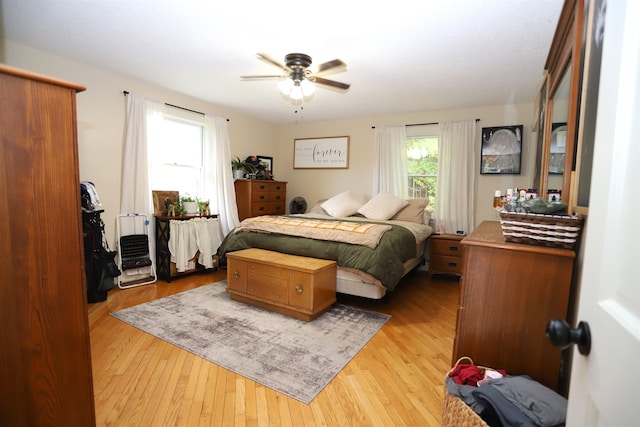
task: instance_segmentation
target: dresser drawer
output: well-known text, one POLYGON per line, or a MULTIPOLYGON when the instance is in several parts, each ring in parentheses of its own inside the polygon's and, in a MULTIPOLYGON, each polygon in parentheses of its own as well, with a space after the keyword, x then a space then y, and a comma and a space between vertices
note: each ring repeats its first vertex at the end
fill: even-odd
POLYGON ((270 192, 269 195, 269 200, 273 202, 284 202, 286 197, 286 193, 280 192, 270 192))
POLYGON ((271 200, 271 194, 270 192, 262 191, 254 191, 256 192, 252 192, 251 197, 252 202, 256 203, 257 202, 267 202, 271 200))
POLYGON ((267 181, 253 181, 252 184, 252 191, 255 192, 266 192, 271 191, 271 187, 270 185, 271 183, 267 181))
POLYGON ((277 202, 275 203, 270 203, 270 207, 269 214, 274 215, 283 215, 285 212, 285 203, 283 202, 277 202))
POLYGON ((267 215, 271 214, 270 203, 268 202, 253 202, 252 205, 251 212, 251 216, 254 216, 267 215))

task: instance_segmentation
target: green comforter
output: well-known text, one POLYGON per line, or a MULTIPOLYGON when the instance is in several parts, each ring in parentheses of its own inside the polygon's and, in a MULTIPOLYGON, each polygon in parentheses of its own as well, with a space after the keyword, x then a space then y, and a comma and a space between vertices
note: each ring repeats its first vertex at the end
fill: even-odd
POLYGON ((393 291, 405 272, 403 262, 416 256, 416 241, 414 235, 404 227, 397 225, 392 225, 392 229, 384 233, 378 246, 374 249, 358 245, 277 234, 270 234, 255 232, 231 232, 226 236, 218 250, 218 255, 222 257, 228 252, 251 248, 258 248, 297 255, 337 261, 338 266, 356 269, 367 273, 378 279, 389 291, 393 291))

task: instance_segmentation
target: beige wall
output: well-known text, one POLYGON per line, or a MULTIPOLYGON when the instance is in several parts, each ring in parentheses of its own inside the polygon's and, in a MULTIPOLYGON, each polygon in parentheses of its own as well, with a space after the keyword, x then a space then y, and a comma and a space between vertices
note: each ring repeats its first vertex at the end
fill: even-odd
MULTIPOLYGON (((119 212, 125 101, 122 91, 127 90, 145 97, 155 99, 210 114, 228 118, 232 154, 244 158, 251 154, 270 156, 274 158, 274 173, 277 180, 288 181, 287 207, 292 197, 301 196, 306 198, 310 206, 318 199, 326 198, 348 189, 364 202, 371 196, 374 131, 371 126, 463 120, 480 118, 479 127, 524 124, 523 168, 521 175, 479 175, 477 192, 476 222, 498 219, 491 207, 494 190, 531 186, 535 150, 530 141, 535 141, 530 132, 533 119, 533 104, 496 106, 447 111, 440 111, 322 122, 299 122, 280 126, 261 121, 224 107, 186 96, 165 88, 92 67, 4 40, 4 54, 0 61, 10 65, 85 85, 88 89, 78 95, 78 126, 80 179, 93 181, 96 185, 105 209, 104 219, 109 240, 113 241, 116 216, 119 212), (344 135, 350 136, 349 168, 336 170, 293 170, 293 139, 302 138, 344 135)), ((480 132, 478 132, 476 152, 479 171, 480 132)))
POLYGON ((299 123, 278 127, 278 149, 274 157, 274 170, 277 179, 288 181, 288 200, 299 195, 306 199, 310 207, 319 199, 327 198, 348 189, 364 202, 371 197, 373 177, 372 170, 374 139, 374 126, 480 119, 476 144, 478 178, 476 206, 476 225, 485 220, 497 220, 498 218, 492 207, 494 192, 499 189, 504 193, 507 188, 527 188, 532 186, 535 148, 531 141, 535 141, 535 135, 531 135, 533 116, 533 104, 525 104, 430 112, 322 122, 299 123), (479 175, 481 127, 524 124, 522 170, 520 175, 479 175), (305 169, 293 169, 293 139, 300 138, 339 136, 350 136, 349 169, 326 169, 309 170, 305 169))
POLYGON ((115 220, 120 211, 120 200, 125 110, 126 100, 122 92, 126 90, 139 95, 213 115, 228 118, 232 154, 243 158, 256 152, 255 141, 261 141, 266 152, 275 151, 276 126, 223 107, 177 93, 168 89, 92 67, 8 41, 4 41, 4 55, 0 62, 16 67, 84 85, 88 90, 77 94, 77 109, 80 179, 94 182, 106 212, 102 216, 105 223, 109 243, 114 242, 115 220))

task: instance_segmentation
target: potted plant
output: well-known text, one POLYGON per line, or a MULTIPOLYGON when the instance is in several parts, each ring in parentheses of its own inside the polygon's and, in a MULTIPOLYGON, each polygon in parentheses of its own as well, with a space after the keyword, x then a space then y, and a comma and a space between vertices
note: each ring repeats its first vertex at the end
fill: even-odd
POLYGON ((245 161, 245 165, 244 167, 249 179, 255 179, 257 173, 259 169, 257 166, 251 163, 245 161))
POLYGON ((245 170, 247 165, 245 161, 241 160, 237 155, 231 162, 233 173, 235 179, 240 179, 244 178, 245 170))
POLYGON ((199 213, 198 204, 198 197, 193 197, 186 193, 185 195, 180 197, 178 205, 176 214, 181 215, 195 215, 199 213))

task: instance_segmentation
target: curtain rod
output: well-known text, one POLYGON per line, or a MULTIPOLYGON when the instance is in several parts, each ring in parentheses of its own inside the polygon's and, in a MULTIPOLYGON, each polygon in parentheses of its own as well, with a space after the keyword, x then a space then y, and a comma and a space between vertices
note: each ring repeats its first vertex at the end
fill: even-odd
MULTIPOLYGON (((440 123, 438 122, 433 122, 429 123, 422 123, 410 124, 406 124, 405 127, 416 126, 432 125, 436 125, 440 123)), ((478 117, 474 120, 477 122, 481 121, 480 120, 478 117)), ((373 126, 370 128, 374 129, 377 127, 373 126)))
MULTIPOLYGON (((172 104, 168 103, 164 103, 164 105, 180 109, 198 114, 205 116, 206 115, 205 113, 190 109, 172 104)), ((127 91, 123 91, 124 96, 126 96, 130 93, 127 91)), ((227 122, 229 122, 230 121, 227 117, 227 122)))

